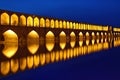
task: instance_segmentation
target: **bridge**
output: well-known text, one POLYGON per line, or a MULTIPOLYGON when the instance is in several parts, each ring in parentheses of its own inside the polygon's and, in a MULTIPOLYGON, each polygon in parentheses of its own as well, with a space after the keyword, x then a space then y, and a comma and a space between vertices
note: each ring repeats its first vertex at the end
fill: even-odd
POLYGON ((96 25, 92 24, 88 24, 77 22, 70 21, 58 19, 43 17, 34 15, 26 14, 15 12, 3 10, 0 10, 0 42, 5 41, 10 42, 8 41, 22 42, 26 41, 28 39, 33 39, 33 37, 36 41, 37 39, 42 40, 46 40, 46 38, 49 39, 57 41, 62 40, 76 40, 85 39, 98 38, 102 38, 118 36, 120 35, 120 28, 114 28, 110 26, 96 25))

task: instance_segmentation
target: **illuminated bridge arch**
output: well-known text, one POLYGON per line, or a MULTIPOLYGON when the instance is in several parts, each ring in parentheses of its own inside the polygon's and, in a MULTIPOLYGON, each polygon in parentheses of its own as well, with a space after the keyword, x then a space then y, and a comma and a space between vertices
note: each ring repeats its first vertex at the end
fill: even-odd
POLYGON ((45 19, 44 18, 40 18, 40 27, 45 27, 45 19))
POLYGON ((55 28, 58 28, 59 26, 58 20, 55 20, 55 28))
POLYGON ((28 49, 31 54, 35 54, 37 51, 39 47, 39 36, 37 32, 33 30, 28 34, 27 39, 27 43, 28 49))
POLYGON ((45 23, 45 27, 50 27, 50 20, 48 19, 46 19, 45 23))
POLYGON ((34 20, 34 27, 39 27, 39 21, 38 17, 35 17, 34 20))
POLYGON ((33 18, 30 16, 28 16, 27 19, 27 26, 28 26, 32 27, 33 25, 33 18))
POLYGON ((20 16, 20 21, 19 25, 22 26, 26 26, 26 17, 23 15, 20 16))
POLYGON ((9 21, 10 19, 9 15, 5 12, 6 13, 2 13, 1 16, 1 25, 9 25, 9 21))
POLYGON ((16 14, 12 14, 11 17, 11 25, 16 26, 18 26, 18 16, 16 14))
POLYGON ((51 19, 50 26, 52 28, 54 28, 54 21, 55 20, 51 19))

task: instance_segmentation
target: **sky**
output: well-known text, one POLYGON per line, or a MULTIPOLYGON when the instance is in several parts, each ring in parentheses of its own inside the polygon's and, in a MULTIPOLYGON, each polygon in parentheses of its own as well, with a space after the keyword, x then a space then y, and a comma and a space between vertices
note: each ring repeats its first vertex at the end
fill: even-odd
POLYGON ((116 27, 120 27, 120 9, 120 0, 1 0, 0 3, 0 9, 8 10, 13 11, 26 13, 49 17, 61 19, 70 20, 79 22, 92 24, 105 25, 116 27))

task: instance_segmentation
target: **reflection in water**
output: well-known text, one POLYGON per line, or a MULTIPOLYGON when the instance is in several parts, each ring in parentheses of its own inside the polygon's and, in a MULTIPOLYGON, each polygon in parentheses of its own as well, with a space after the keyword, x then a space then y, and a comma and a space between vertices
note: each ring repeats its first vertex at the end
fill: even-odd
MULTIPOLYGON (((28 56, 15 59, 13 59, 5 61, 0 62, 0 64, 1 68, 0 66, 1 73, 2 75, 6 75, 11 72, 14 73, 15 73, 20 70, 23 71, 28 68, 29 69, 34 68, 39 66, 43 66, 43 65, 51 63, 60 61, 69 59, 84 55, 91 54, 89 53, 96 52, 102 50, 108 49, 109 48, 109 44, 110 44, 106 39, 106 43, 105 41, 100 43, 97 38, 96 42, 93 38, 93 40, 86 41, 88 40, 83 41, 79 41, 79 46, 76 46, 75 43, 76 41, 71 42, 72 48, 69 47, 69 48, 62 49, 49 52, 45 53, 42 53, 31 55, 28 56), (90 42, 90 41, 92 41, 91 45, 90 42), (85 42, 85 44, 82 43, 85 42)), ((118 39, 114 41, 114 46, 119 46, 120 44, 120 39, 118 39)))
POLYGON ((60 43, 59 44, 61 49, 64 49, 66 45, 66 34, 62 31, 59 36, 60 38, 60 43))
POLYGON ((75 46, 76 41, 74 40, 75 41, 70 41, 70 44, 72 48, 75 46))
POLYGON ((4 43, 4 50, 3 48, 2 53, 8 58, 12 58, 10 57, 14 56, 18 49, 18 43, 4 43))

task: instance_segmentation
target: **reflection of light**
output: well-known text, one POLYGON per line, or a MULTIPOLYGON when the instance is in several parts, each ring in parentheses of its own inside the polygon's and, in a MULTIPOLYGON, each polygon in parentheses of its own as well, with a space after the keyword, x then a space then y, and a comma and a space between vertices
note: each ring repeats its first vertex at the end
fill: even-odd
POLYGON ((66 42, 62 42, 62 44, 60 41, 60 48, 63 49, 65 48, 66 44, 66 42))
POLYGON ((95 39, 92 39, 92 45, 94 45, 95 41, 95 39))
POLYGON ((57 50, 56 55, 56 61, 59 61, 59 52, 57 50))
POLYGON ((72 48, 74 48, 76 41, 71 41, 70 44, 72 48))
POLYGON ((51 62, 54 62, 55 60, 55 53, 53 53, 55 52, 51 53, 51 62))
POLYGON ((30 52, 30 53, 35 54, 37 51, 39 47, 39 35, 37 33, 37 31, 36 33, 33 29, 28 35, 27 39, 27 43, 28 49, 30 52))
POLYGON ((76 39, 75 33, 73 32, 71 32, 70 37, 71 37, 71 41, 76 39))
POLYGON ((89 40, 86 40, 86 45, 89 45, 89 40))
POLYGON ((50 30, 46 35, 46 47, 48 51, 52 51, 54 47, 55 44, 54 39, 54 35, 50 30))
POLYGON ((79 46, 82 46, 83 44, 83 40, 80 40, 79 42, 79 46))
POLYGON ((33 66, 33 56, 28 56, 27 59, 27 65, 30 70, 33 66))
POLYGON ((60 51, 60 60, 64 59, 63 58, 63 51, 60 51))
POLYGON ((10 69, 10 65, 9 61, 4 61, 6 62, 1 62, 1 71, 2 75, 7 75, 9 73, 10 69))
POLYGON ((36 68, 39 64, 39 55, 34 55, 34 64, 36 68))
POLYGON ((66 50, 64 50, 63 53, 64 53, 63 56, 64 60, 66 60, 67 56, 66 50))
POLYGON ((45 54, 40 54, 40 61, 41 65, 44 65, 45 63, 45 54))
POLYGON ((47 64, 50 63, 50 53, 46 53, 45 56, 45 61, 47 64))
POLYGON ((16 51, 17 53, 18 47, 18 43, 5 43, 4 46, 4 50, 3 48, 2 52, 7 58, 11 58, 14 54, 15 56, 16 51))
POLYGON ((97 45, 99 43, 99 39, 97 39, 97 45))
POLYGON ((18 59, 12 59, 11 62, 11 71, 14 73, 16 73, 19 67, 19 64, 18 59))
POLYGON ((103 43, 103 37, 101 40, 101 43, 103 43))
POLYGON ((21 70, 25 70, 26 66, 26 57, 25 59, 24 57, 20 59, 20 68, 21 70))

